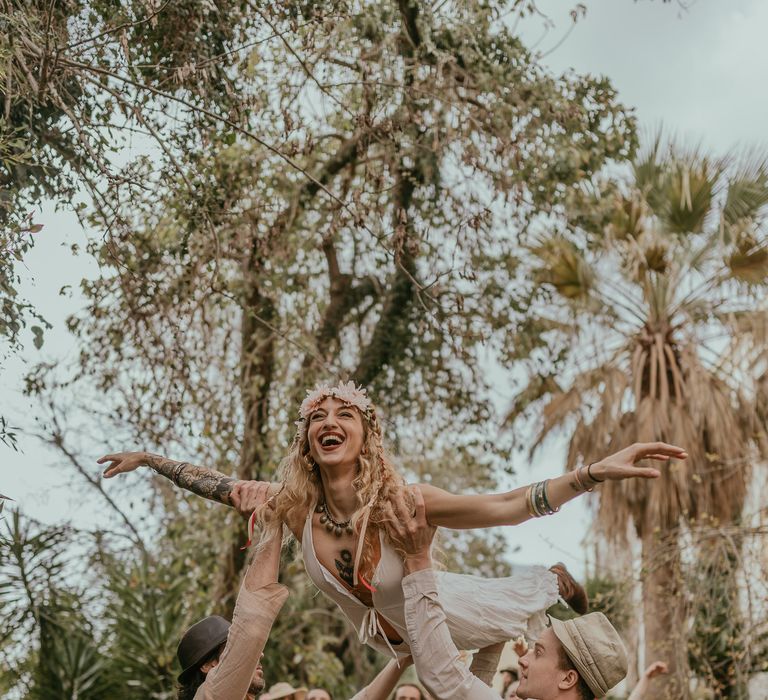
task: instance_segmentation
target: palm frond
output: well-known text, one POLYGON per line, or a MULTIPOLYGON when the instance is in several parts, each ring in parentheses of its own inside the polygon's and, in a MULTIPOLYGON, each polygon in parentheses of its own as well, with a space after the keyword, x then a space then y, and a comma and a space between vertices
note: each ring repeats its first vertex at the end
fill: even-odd
POLYGON ((548 436, 562 428, 570 418, 583 418, 588 412, 587 398, 597 393, 604 402, 603 408, 604 414, 617 413, 617 409, 621 404, 626 386, 626 373, 619 367, 608 363, 598 368, 583 372, 577 375, 568 389, 549 394, 549 399, 542 408, 542 421, 528 453, 533 454, 541 445, 548 436), (621 390, 616 389, 621 386, 621 390))
POLYGON ((741 343, 746 341, 757 346, 768 346, 768 309, 762 304, 762 308, 733 310, 727 309, 717 312, 712 316, 727 328, 735 343, 741 343))
POLYGON ((628 238, 638 239, 646 229, 647 207, 642 197, 635 195, 629 196, 617 196, 611 218, 608 227, 608 231, 612 237, 618 240, 624 240, 628 238))
POLYGON ((114 679, 109 660, 101 654, 98 643, 90 631, 90 625, 77 610, 74 602, 62 609, 56 608, 42 610, 40 618, 40 629, 41 645, 38 665, 35 672, 34 700, 55 700, 62 697, 95 700, 109 696, 119 691, 114 679))
POLYGON ((503 423, 506 425, 512 425, 529 407, 548 395, 562 392, 562 389, 552 374, 542 374, 538 373, 529 378, 525 386, 514 398, 510 409, 504 418, 503 423))
POLYGON ((728 181, 726 198, 722 211, 724 221, 728 224, 735 224, 744 220, 759 221, 768 205, 768 163, 764 161, 748 161, 728 181))
POLYGON ((709 216, 713 214, 713 202, 722 173, 722 165, 694 153, 684 159, 676 157, 668 164, 668 175, 663 193, 660 193, 655 210, 657 214, 663 221, 667 230, 677 234, 701 233, 709 216))
POLYGON ((736 279, 749 285, 760 285, 768 283, 768 239, 760 240, 749 234, 744 234, 736 244, 735 249, 727 259, 726 263, 732 275, 736 279))
POLYGON ((585 300, 589 297, 594 285, 596 276, 593 270, 576 244, 560 235, 553 235, 530 247, 529 251, 537 258, 540 264, 533 269, 534 279, 541 284, 548 284, 555 288, 560 295, 571 301, 585 300))
POLYGON ((633 163, 634 183, 647 199, 649 195, 651 205, 655 193, 663 189, 663 183, 667 176, 661 165, 663 157, 662 153, 664 146, 663 130, 660 126, 651 139, 647 140, 648 146, 642 149, 633 163))

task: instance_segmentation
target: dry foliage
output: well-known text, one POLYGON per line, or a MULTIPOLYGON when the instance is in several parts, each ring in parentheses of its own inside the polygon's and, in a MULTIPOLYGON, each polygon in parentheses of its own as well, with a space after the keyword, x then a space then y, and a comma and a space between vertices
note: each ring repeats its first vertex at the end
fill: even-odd
MULTIPOLYGON (((663 467, 660 480, 612 482, 601 488, 597 519, 608 539, 624 544, 630 523, 643 544, 646 658, 665 650, 676 657, 677 676, 665 688, 674 697, 687 697, 686 610, 679 528, 731 528, 739 525, 754 467, 763 465, 768 453, 766 430, 767 323, 768 241, 765 220, 768 197, 768 170, 763 163, 728 163, 662 143, 660 136, 633 164, 631 177, 611 183, 597 182, 574 194, 567 207, 568 225, 552 232, 543 223, 532 227, 529 263, 540 287, 532 289, 531 326, 542 330, 540 345, 523 348, 516 356, 527 355, 530 377, 508 417, 510 422, 540 410, 533 450, 551 433, 563 430, 570 438, 568 467, 593 460, 631 442, 661 440, 686 447, 690 459, 663 467)), ((721 663, 713 683, 720 697, 738 697, 745 678, 721 663)), ((742 558, 738 556, 716 574, 733 579, 742 558)), ((705 570, 710 552, 699 548, 705 570)))

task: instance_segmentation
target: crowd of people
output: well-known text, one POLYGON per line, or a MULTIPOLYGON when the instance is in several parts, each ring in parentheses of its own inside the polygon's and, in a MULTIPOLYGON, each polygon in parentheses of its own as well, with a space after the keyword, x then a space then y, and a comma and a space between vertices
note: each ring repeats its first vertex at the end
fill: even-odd
POLYGON ((215 700, 326 697, 327 690, 295 688, 285 681, 272 685, 265 694, 260 658, 273 624, 289 592, 277 582, 284 527, 299 541, 306 571, 319 590, 332 599, 357 631, 360 641, 391 657, 389 663, 353 698, 410 700, 425 696, 417 686, 400 683, 403 671, 412 663, 420 682, 433 699, 500 698, 490 686, 505 642, 522 637, 531 643, 518 662, 517 677, 506 684, 507 697, 586 700, 602 697, 626 675, 627 657, 618 633, 602 613, 589 613, 586 593, 562 564, 516 568, 512 576, 492 579, 434 570, 431 557, 433 537, 438 526, 460 529, 513 526, 531 518, 555 514, 563 504, 609 480, 658 478, 659 470, 636 464, 641 460, 686 459, 685 450, 662 442, 637 444, 559 476, 501 494, 455 495, 428 484, 408 485, 386 454, 377 412, 365 391, 350 382, 316 387, 300 405, 297 435, 278 470, 278 483, 235 480, 214 470, 142 452, 115 453, 102 458, 107 478, 147 465, 183 488, 233 507, 249 519, 249 541, 257 527, 261 534, 240 589, 231 623, 214 616, 191 626, 179 645, 180 699, 215 700), (578 615, 564 622, 547 616, 546 610, 560 599, 578 615), (459 650, 476 650, 470 667, 465 664, 459 650))
MULTIPOLYGON (((281 682, 270 687, 268 691, 259 696, 259 700, 333 700, 333 696, 328 690, 321 688, 308 689, 303 687, 295 688, 289 683, 281 682)), ((410 683, 402 683, 395 688, 391 700, 432 700, 418 685, 410 683)))

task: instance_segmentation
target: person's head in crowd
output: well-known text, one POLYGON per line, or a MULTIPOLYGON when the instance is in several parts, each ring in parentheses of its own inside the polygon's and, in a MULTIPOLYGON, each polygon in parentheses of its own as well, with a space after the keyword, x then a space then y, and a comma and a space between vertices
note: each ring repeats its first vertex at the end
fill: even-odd
POLYGON ((398 686, 395 691, 393 698, 393 700, 425 700, 424 695, 418 686, 409 683, 405 683, 398 686))
POLYGON ((303 687, 295 688, 290 684, 286 682, 280 682, 268 688, 270 689, 266 694, 261 696, 260 700, 305 700, 307 693, 307 689, 303 687))
POLYGON ((308 691, 305 700, 333 700, 331 694, 327 690, 320 688, 313 688, 308 691))
MULTIPOLYGON (((182 671, 178 678, 179 685, 178 692, 178 700, 192 700, 209 672, 218 665, 220 656, 224 649, 230 625, 226 619, 215 615, 204 618, 189 628, 184 634, 178 646, 177 655, 182 671)), ((254 671, 247 697, 250 700, 254 700, 264 688, 263 672, 260 663, 254 671)))
POLYGON ((551 619, 552 626, 546 629, 535 643, 519 661, 520 679, 516 693, 521 699, 534 698, 538 700, 592 700, 605 697, 608 691, 627 675, 627 658, 624 646, 617 632, 602 613, 591 613, 566 622, 551 619))

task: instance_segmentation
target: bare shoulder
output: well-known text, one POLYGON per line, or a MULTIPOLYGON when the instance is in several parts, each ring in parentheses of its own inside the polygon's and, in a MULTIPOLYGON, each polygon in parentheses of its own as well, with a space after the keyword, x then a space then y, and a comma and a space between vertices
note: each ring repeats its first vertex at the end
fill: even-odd
POLYGON ((286 516, 284 523, 298 541, 301 542, 303 529, 307 516, 307 510, 296 511, 286 516))
POLYGON ((427 506, 432 501, 452 495, 450 493, 434 485, 426 483, 419 483, 417 484, 409 484, 409 489, 414 487, 419 489, 427 506))

